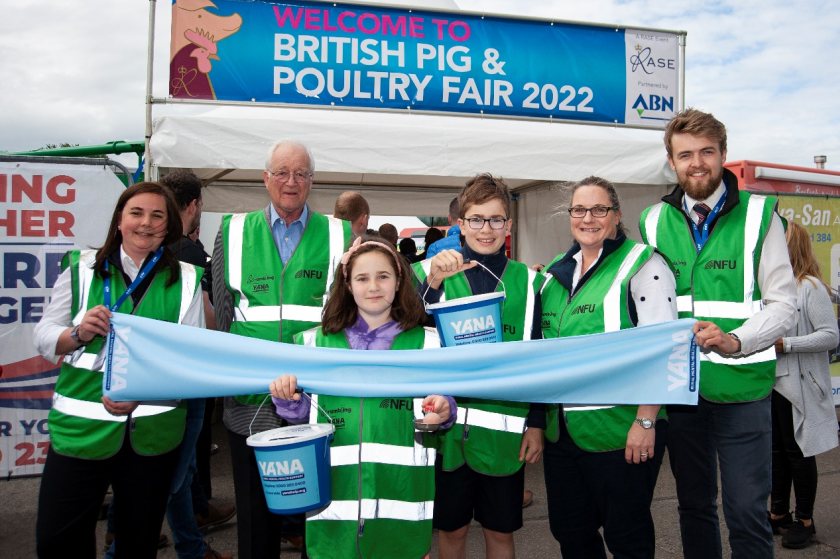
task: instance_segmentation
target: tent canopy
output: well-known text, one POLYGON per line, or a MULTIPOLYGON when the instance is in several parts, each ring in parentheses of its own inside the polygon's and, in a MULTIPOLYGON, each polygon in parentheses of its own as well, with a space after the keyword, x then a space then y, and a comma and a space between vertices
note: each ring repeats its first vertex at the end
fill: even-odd
MULTIPOLYGON (((315 161, 315 189, 328 187, 427 192, 443 188, 447 197, 462 186, 467 178, 484 171, 504 178, 513 191, 548 181, 575 181, 590 175, 600 175, 618 184, 661 185, 669 182, 661 132, 563 123, 423 114, 277 107, 221 107, 194 115, 161 117, 156 120, 151 141, 152 161, 163 173, 168 168, 191 168, 203 179, 216 186, 253 185, 261 189, 267 149, 280 138, 296 139, 311 148, 315 161)), ((377 212, 398 215, 418 215, 417 208, 408 206, 377 212)))
POLYGON ((209 184, 203 203, 207 212, 250 211, 264 206, 269 201, 261 178, 268 149, 279 139, 293 139, 307 145, 313 153, 316 173, 309 204, 318 212, 332 213, 334 202, 341 190, 361 190, 376 215, 446 215, 449 202, 469 178, 484 171, 503 178, 519 198, 514 207, 514 255, 533 262, 545 260, 569 244, 568 223, 554 211, 561 199, 557 185, 595 175, 607 178, 619 186, 626 222, 633 224, 635 212, 660 198, 673 180, 666 161, 661 131, 537 121, 393 112, 253 106, 189 107, 194 114, 185 115, 183 105, 168 109, 182 109, 156 119, 150 144, 153 166, 162 174, 173 168, 190 168, 209 184))

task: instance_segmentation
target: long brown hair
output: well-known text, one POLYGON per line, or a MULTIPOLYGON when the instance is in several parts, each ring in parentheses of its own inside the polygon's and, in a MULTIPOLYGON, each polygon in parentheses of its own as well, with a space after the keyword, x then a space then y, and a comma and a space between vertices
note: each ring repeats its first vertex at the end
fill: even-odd
POLYGON ((164 198, 167 217, 166 234, 162 242, 164 251, 159 265, 165 265, 171 271, 166 286, 172 285, 180 278, 180 266, 177 259, 168 246, 180 239, 183 233, 183 228, 177 203, 169 189, 157 182, 145 181, 133 185, 125 189, 120 196, 115 207, 105 242, 97 251, 94 265, 94 269, 101 277, 105 277, 109 274, 104 269, 104 264, 108 256, 119 249, 123 240, 122 233, 119 228, 120 217, 129 200, 138 195, 145 194, 155 194, 164 198))
POLYGON ((322 328, 325 333, 337 333, 354 324, 358 316, 358 308, 349 286, 354 263, 359 256, 372 252, 379 252, 387 257, 397 275, 397 290, 390 312, 391 317, 405 331, 423 323, 425 319, 425 311, 411 280, 411 271, 402 258, 380 244, 384 242, 380 237, 363 235, 359 246, 350 256, 346 264, 346 274, 340 267, 337 271, 328 302, 324 308, 322 318, 322 328))
POLYGON ((809 234, 804 227, 790 220, 786 232, 787 245, 794 276, 799 284, 808 276, 812 276, 818 279, 824 286, 831 296, 831 290, 824 280, 818 263, 813 252, 809 234))

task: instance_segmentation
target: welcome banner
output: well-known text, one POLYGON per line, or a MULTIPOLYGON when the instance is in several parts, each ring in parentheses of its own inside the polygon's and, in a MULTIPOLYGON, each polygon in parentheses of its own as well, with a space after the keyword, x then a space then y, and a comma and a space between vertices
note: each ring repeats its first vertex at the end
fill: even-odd
POLYGON ((296 374, 299 386, 308 392, 359 397, 421 396, 432 393, 526 402, 593 404, 697 404, 698 357, 691 330, 693 318, 610 333, 568 338, 404 351, 359 351, 295 346, 173 324, 115 312, 112 322, 116 334, 106 365, 103 390, 113 400, 160 400, 241 395, 267 392, 269 383, 281 374, 296 374))
POLYGON ((172 43, 170 49, 170 93, 174 98, 298 104, 303 105, 466 113, 661 127, 679 110, 680 40, 682 33, 487 15, 456 11, 446 12, 347 3, 220 0, 199 5, 191 0, 175 0, 172 5, 172 43))

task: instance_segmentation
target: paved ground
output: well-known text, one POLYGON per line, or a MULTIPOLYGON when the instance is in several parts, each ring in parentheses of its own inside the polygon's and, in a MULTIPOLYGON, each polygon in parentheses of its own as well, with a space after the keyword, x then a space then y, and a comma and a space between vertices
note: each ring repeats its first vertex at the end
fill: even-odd
MULTIPOLYGON (((778 536, 776 542, 776 556, 783 559, 806 558, 840 558, 840 448, 818 457, 820 476, 815 515, 818 543, 805 550, 795 551, 782 548, 778 536)), ((10 559, 34 557, 34 528, 39 480, 35 478, 0 481, 0 558, 10 559)), ((517 555, 521 558, 536 559, 560 557, 559 547, 549 533, 541 464, 527 470, 527 485, 536 495, 534 504, 525 511, 525 527, 516 534, 517 555)), ((657 533, 657 557, 668 559, 682 557, 677 518, 675 488, 666 458, 659 480, 653 504, 657 533)), ((233 490, 225 438, 220 434, 215 438, 222 448, 212 459, 214 494, 216 498, 233 501, 233 490)), ((236 543, 236 525, 232 522, 208 535, 212 546, 220 550, 234 550, 236 543)), ((483 557, 483 542, 478 525, 471 528, 468 557, 483 557)), ((157 556, 163 559, 175 559, 176 555, 171 546, 161 550, 157 556)), ((300 554, 285 548, 281 559, 297 559, 300 554)), ((105 522, 99 522, 98 537, 101 542, 104 538, 105 522)))

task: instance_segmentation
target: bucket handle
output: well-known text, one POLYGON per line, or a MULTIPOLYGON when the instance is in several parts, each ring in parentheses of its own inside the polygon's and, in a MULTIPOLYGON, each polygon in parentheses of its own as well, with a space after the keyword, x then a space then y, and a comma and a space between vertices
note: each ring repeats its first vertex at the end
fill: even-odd
MULTIPOLYGON (((498 276, 486 266, 478 260, 471 260, 467 259, 464 263, 474 262, 477 264, 496 279, 502 287, 502 293, 506 294, 506 289, 504 283, 499 276, 498 276)), ((424 305, 425 310, 429 304, 426 299, 426 296, 430 288, 430 282, 434 278, 436 274, 432 274, 432 275, 427 282, 427 286, 422 296, 422 300, 424 305)), ((428 315, 428 309, 427 312, 428 315)))
MULTIPOLYGON (((318 401, 313 401, 309 394, 308 394, 299 388, 295 391, 308 399, 310 403, 314 403, 318 410, 322 412, 326 416, 328 420, 332 423, 332 417, 316 402, 318 401)), ((254 416, 249 424, 249 435, 253 435, 252 427, 254 422, 258 415, 265 402, 270 398, 271 394, 266 394, 266 395, 260 404, 254 416)))

